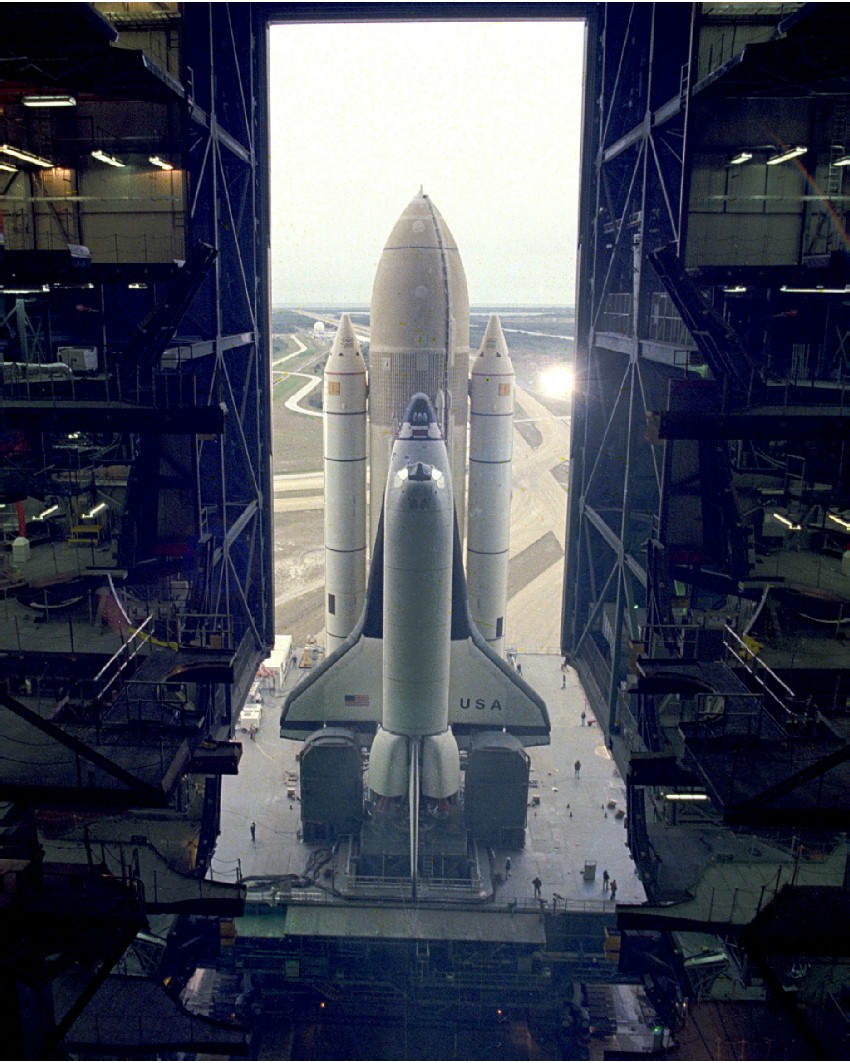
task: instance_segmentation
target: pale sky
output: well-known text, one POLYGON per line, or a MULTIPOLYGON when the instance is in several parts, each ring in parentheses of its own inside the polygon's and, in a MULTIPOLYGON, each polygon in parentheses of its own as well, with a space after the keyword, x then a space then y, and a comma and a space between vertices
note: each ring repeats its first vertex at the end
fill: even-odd
POLYGON ((437 206, 456 239, 467 276, 471 303, 574 304, 584 30, 582 22, 528 22, 276 25, 271 28, 272 274, 274 303, 368 305, 377 261, 395 221, 421 185, 437 206))

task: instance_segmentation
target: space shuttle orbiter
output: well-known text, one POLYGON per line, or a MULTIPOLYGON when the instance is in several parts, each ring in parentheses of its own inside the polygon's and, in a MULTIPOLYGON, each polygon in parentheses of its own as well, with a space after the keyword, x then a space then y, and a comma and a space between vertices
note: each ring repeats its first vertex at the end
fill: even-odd
MULTIPOLYGON (((363 612, 353 631, 336 650, 286 696, 281 719, 281 737, 304 738, 319 728, 340 725, 368 734, 380 729, 388 735, 424 739, 448 733, 461 740, 480 730, 507 730, 527 745, 548 744, 550 727, 544 700, 485 642, 470 617, 448 457, 433 405, 425 394, 412 397, 392 450, 363 612)), ((369 788, 384 793, 374 782, 385 774, 373 745, 369 788)), ((392 739, 380 738, 378 744, 397 745, 392 739)))
POLYGON ((416 893, 420 799, 451 805, 460 788, 460 753, 476 732, 508 732, 526 746, 549 743, 550 724, 544 702, 502 658, 508 575, 511 459, 515 386, 514 373, 498 318, 493 314, 469 374, 469 304, 465 275, 455 241, 432 201, 420 190, 394 226, 379 262, 372 299, 369 376, 350 318, 344 314, 323 374, 327 658, 285 697, 279 734, 284 738, 305 740, 324 728, 344 727, 370 748, 368 786, 380 803, 409 802, 411 879, 416 893), (365 583, 367 427, 369 435, 371 565, 365 583), (466 529, 470 585, 468 594, 461 547, 464 525, 466 529), (470 416, 470 490, 466 495, 467 411, 470 416))
POLYGON ((345 642, 285 697, 280 725, 281 738, 306 738, 323 727, 344 726, 358 732, 365 743, 373 733, 369 763, 369 789, 380 799, 408 798, 410 815, 410 869, 415 893, 418 856, 419 807, 421 799, 449 802, 460 790, 460 756, 457 743, 476 731, 509 731, 525 745, 541 745, 549 742, 549 718, 543 700, 489 647, 470 620, 448 454, 429 396, 420 393, 412 397, 392 450, 364 608, 359 621, 345 642))

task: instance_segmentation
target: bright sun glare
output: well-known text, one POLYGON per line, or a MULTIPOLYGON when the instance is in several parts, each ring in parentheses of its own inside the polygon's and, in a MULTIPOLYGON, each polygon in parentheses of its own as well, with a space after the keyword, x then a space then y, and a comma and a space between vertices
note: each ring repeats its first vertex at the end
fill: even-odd
POLYGON ((572 368, 562 365, 552 365, 541 373, 541 386, 545 394, 551 397, 560 398, 565 398, 572 394, 574 382, 574 373, 572 368))

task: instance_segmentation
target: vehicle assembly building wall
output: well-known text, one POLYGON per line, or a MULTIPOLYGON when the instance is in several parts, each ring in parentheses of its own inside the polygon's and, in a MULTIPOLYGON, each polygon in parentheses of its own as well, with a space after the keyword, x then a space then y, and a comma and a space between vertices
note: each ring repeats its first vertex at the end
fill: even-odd
MULTIPOLYGON (((237 884, 203 884, 220 827, 221 777, 237 771, 240 748, 231 738, 234 718, 274 637, 271 544, 266 154, 264 150, 265 25, 247 4, 35 4, 2 12, 0 82, 3 204, 0 219, 0 406, 0 504, 34 540, 0 563, 0 692, 4 759, 0 796, 7 803, 0 855, 20 867, 17 913, 28 913, 35 889, 51 913, 44 939, 69 968, 91 949, 101 950, 87 969, 113 964, 151 907, 177 907, 188 879, 196 908, 224 915, 241 910, 245 891, 237 884), (79 896, 100 890, 98 909, 67 903, 75 882, 79 896), (58 817, 71 826, 59 840, 49 825, 58 817), (22 741, 39 756, 14 756, 22 741), (91 845, 103 854, 96 870, 91 845)), ((45 971, 44 1024, 12 1023, 12 1055, 55 1055, 68 1028, 51 1023, 51 961, 29 942, 28 969, 45 971)), ((4 950, 20 947, 28 919, 4 920, 4 950)), ((31 997, 12 977, 6 994, 13 1010, 31 997)), ((200 1024, 196 1044, 211 1044, 200 1024)))
MULTIPOLYGON (((845 336, 847 332, 846 212, 850 67, 840 45, 850 27, 839 11, 803 5, 612 5, 600 5, 586 92, 577 342, 562 648, 576 669, 629 787, 629 841, 652 903, 670 903, 685 883, 681 863, 712 823, 726 847, 743 838, 756 849, 770 837, 791 862, 791 843, 815 846, 843 866, 843 832, 850 821, 843 757, 848 679, 837 625, 850 599, 844 568, 848 503, 845 336), (803 775, 778 754, 792 748, 803 775)), ((776 940, 767 935, 757 948, 764 970, 784 970, 776 940)), ((833 1036, 805 1004, 798 1016, 816 1043, 833 1036)), ((709 874, 706 866, 686 881, 694 897, 709 874)), ((807 959, 817 966, 818 946, 812 944, 807 959)))

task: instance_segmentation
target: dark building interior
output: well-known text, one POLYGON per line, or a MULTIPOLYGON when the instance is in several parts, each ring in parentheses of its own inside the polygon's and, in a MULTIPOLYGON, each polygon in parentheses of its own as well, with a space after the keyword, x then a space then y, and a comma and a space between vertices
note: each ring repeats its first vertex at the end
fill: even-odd
POLYGON ((438 928, 382 954, 362 932, 320 938, 302 929, 297 957, 282 937, 240 955, 233 920, 246 914, 246 887, 207 874, 220 827, 222 778, 240 768, 234 721, 275 638, 272 548, 267 24, 288 19, 505 18, 504 5, 93 3, 3 5, 0 44, 0 750, 1 981, 10 1058, 128 1058, 175 1052, 252 1055, 251 1007, 191 1015, 168 989, 190 970, 215 967, 243 987, 246 969, 282 972, 263 998, 284 1013, 315 1002, 322 977, 348 986, 364 1016, 381 1014, 377 976, 409 979, 435 1008, 466 1007, 454 971, 485 962, 495 995, 479 985, 469 1013, 511 996, 560 1033, 580 1023, 574 985, 642 984, 683 1059, 715 1052, 715 1032, 689 1043, 701 1011, 730 1045, 742 1021, 750 1039, 744 1058, 846 1058, 850 1017, 848 894, 850 624, 850 420, 844 407, 850 346, 849 172, 850 18, 839 4, 510 4, 510 18, 578 18, 587 25, 578 263, 576 370, 561 649, 580 679, 628 789, 627 841, 649 901, 598 921, 547 915, 542 949, 490 950, 440 940, 438 928), (771 864, 772 886, 752 889, 756 867, 771 864), (600 975, 595 955, 617 955, 600 975))

